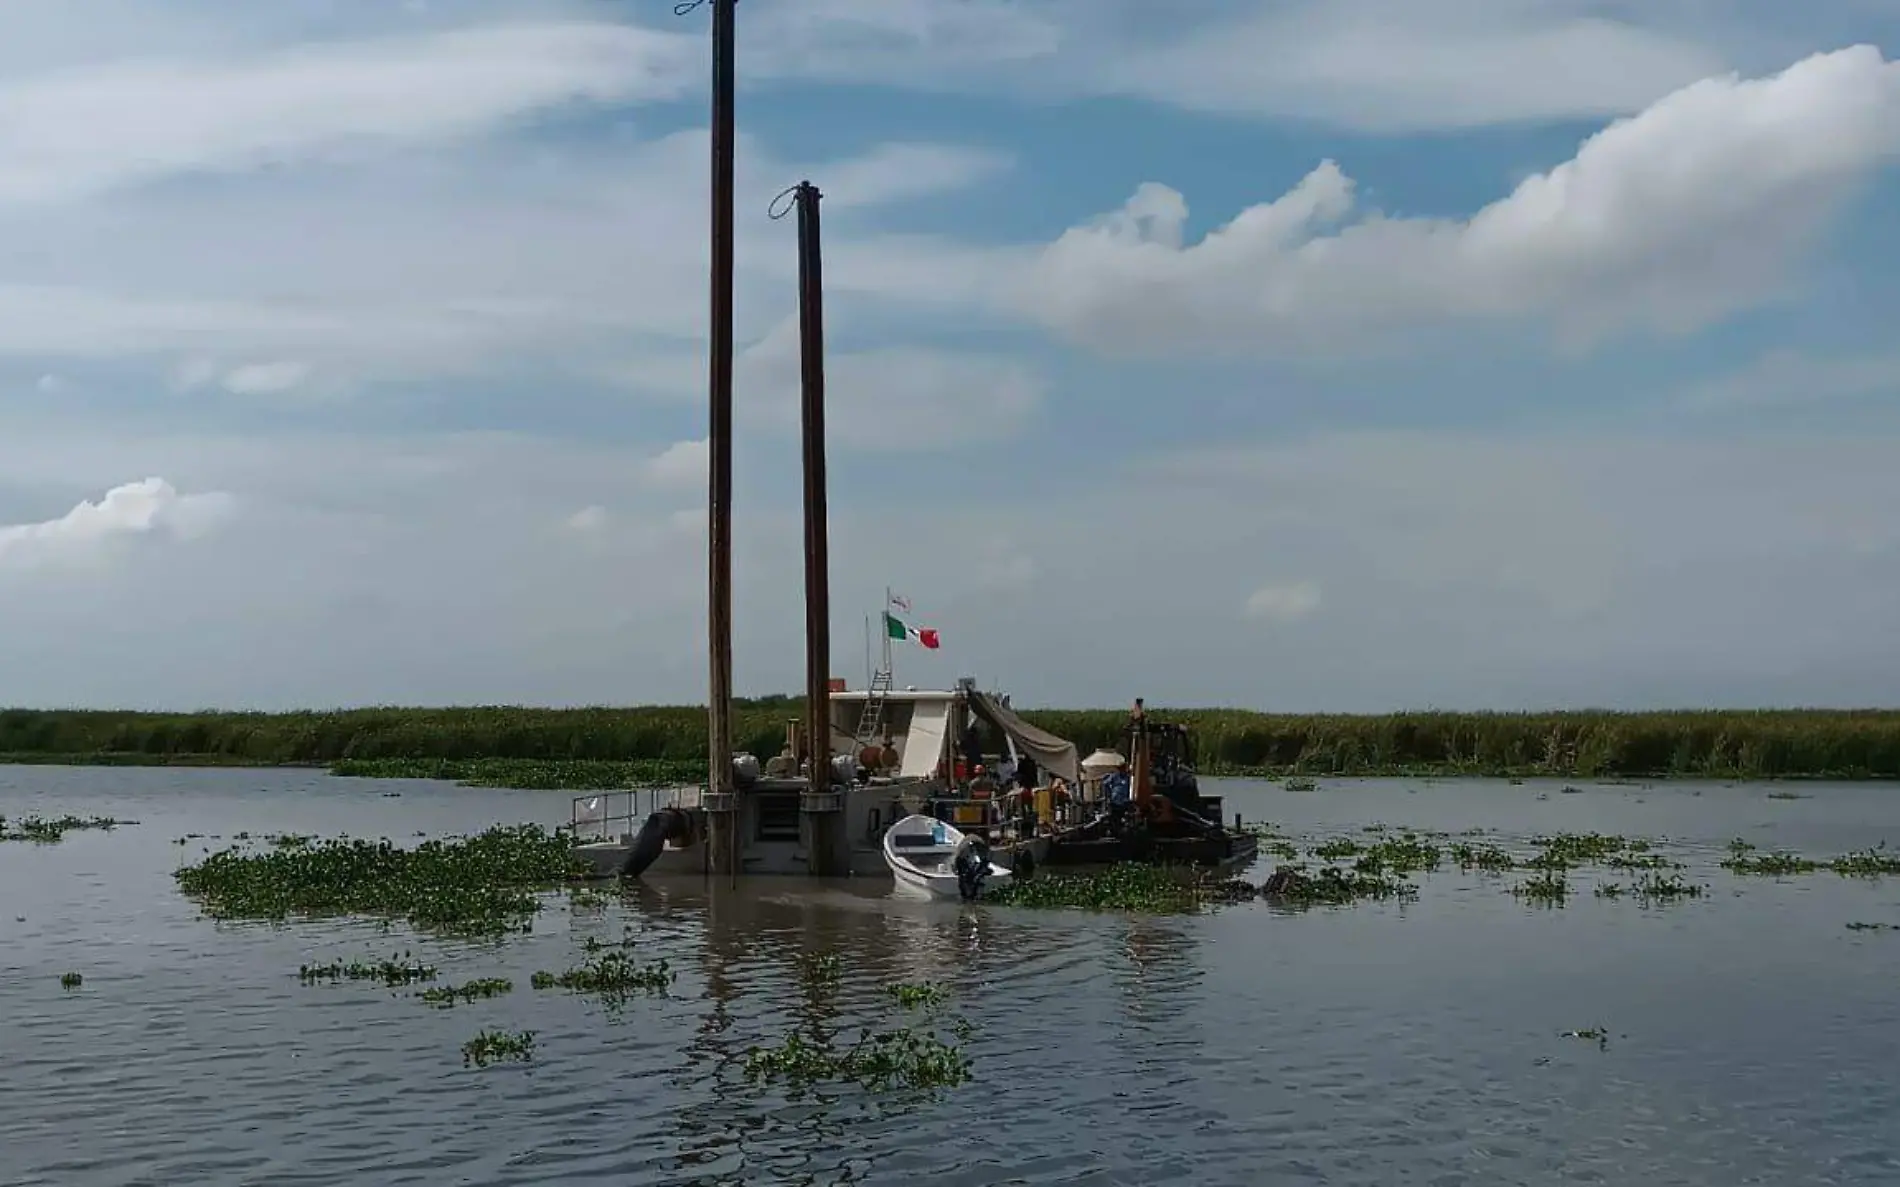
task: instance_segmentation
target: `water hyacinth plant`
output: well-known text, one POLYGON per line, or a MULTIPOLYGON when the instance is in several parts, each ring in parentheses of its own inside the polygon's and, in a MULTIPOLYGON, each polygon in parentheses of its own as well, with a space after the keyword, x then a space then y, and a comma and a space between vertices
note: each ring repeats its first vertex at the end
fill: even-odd
POLYGON ((494 1062, 506 1061, 527 1062, 533 1058, 536 1031, 527 1030, 510 1032, 492 1029, 485 1029, 464 1044, 462 1049, 464 1066, 485 1067, 494 1062))
POLYGON ((424 842, 408 850, 388 842, 341 838, 259 852, 228 847, 176 872, 177 885, 213 918, 270 920, 353 914, 405 919, 416 927, 460 934, 491 935, 526 929, 541 904, 536 892, 582 874, 565 836, 537 825, 499 826, 469 839, 424 842))
POLYGON ((443 1008, 452 1007, 458 1003, 471 1003, 478 999, 488 999, 510 992, 514 986, 510 980, 502 978, 481 978, 460 985, 435 987, 421 992, 417 996, 426 1004, 443 1008))
MULTIPOLYGON (((828 1033, 791 1032, 775 1044, 754 1046, 745 1054, 744 1077, 754 1084, 782 1083, 796 1093, 822 1082, 848 1082, 872 1090, 903 1089, 928 1092, 961 1085, 971 1077, 971 1065, 959 1042, 947 1041, 926 1021, 888 1028, 861 1027, 855 1043, 840 1049, 828 1033)), ((902 1009, 932 1011, 947 1001, 947 990, 934 983, 898 983, 885 986, 887 995, 902 1009)), ((831 970, 808 963, 804 977, 808 990, 827 996, 837 985, 831 970)), ((969 1023, 954 1018, 949 1025, 955 1039, 968 1038, 969 1023)))
POLYGON ((578 966, 572 967, 559 974, 537 971, 530 980, 535 989, 563 988, 575 993, 595 995, 612 1000, 622 999, 636 992, 651 994, 663 993, 673 984, 677 975, 664 958, 647 965, 638 965, 623 951, 609 950, 578 966))
POLYGON ((6 841, 50 844, 59 843, 67 832, 89 830, 110 830, 134 822, 117 820, 109 817, 81 817, 69 815, 52 818, 30 815, 10 824, 7 817, 0 815, 0 842, 6 841))

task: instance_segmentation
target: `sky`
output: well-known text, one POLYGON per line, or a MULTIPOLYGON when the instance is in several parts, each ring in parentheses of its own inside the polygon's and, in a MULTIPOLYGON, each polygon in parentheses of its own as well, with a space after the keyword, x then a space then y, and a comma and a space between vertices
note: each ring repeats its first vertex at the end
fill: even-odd
MULTIPOLYGON (((943 647, 897 646, 897 682, 940 687, 966 674, 1026 705, 1231 705, 1283 711, 1900 705, 1900 349, 1887 336, 1900 297, 1900 14, 1888 0, 917 0, 746 0, 738 6, 734 667, 739 694, 793 692, 804 684, 795 223, 767 217, 773 195, 806 178, 823 191, 834 673, 864 683, 867 625, 891 587, 943 647)), ((0 50, 0 705, 193 709, 400 704, 697 702, 705 696, 709 7, 677 16, 666 0, 11 0, 0 50)))

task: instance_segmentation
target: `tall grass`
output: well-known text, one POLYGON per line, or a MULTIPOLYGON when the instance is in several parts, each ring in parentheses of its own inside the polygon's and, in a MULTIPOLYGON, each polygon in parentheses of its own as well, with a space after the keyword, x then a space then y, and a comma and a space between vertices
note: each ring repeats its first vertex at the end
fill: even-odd
MULTIPOLYGON (((1370 716, 1264 714, 1241 710, 1151 710, 1156 716, 1188 723, 1196 735, 1203 770, 1316 775, 1423 773, 1502 775, 1900 778, 1900 710, 1473 713, 1434 712, 1370 716)), ((72 710, 0 710, 0 760, 60 762, 332 765, 347 762, 498 759, 564 762, 703 764, 706 747, 705 710, 694 705, 627 708, 374 708, 324 712, 167 714, 72 710)), ((734 746, 764 756, 778 753, 787 719, 800 716, 799 700, 775 697, 736 704, 734 746)), ((1075 742, 1084 751, 1119 743, 1126 714, 1120 710, 1029 710, 1027 719, 1075 742)))

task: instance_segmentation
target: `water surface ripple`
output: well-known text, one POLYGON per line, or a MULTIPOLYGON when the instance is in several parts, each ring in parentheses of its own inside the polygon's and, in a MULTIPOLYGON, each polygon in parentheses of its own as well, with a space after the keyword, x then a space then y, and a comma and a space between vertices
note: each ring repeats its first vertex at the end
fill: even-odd
POLYGON ((1250 782, 1225 786, 1230 811, 1272 821, 1309 843, 1385 825, 1466 832, 1516 848, 1541 832, 1598 831, 1662 838, 1710 895, 1658 908, 1581 893, 1559 910, 1526 905, 1507 894, 1511 879, 1447 870, 1421 877, 1417 901, 1298 913, 1251 903, 1195 918, 1145 918, 907 904, 860 885, 654 883, 601 910, 553 898, 531 934, 499 943, 438 940, 365 921, 214 925, 174 890, 171 871, 242 831, 388 836, 397 841, 567 815, 565 797, 287 772, 0 768, 0 814, 108 814, 138 826, 0 848, 0 1176, 8 1185, 677 1184, 1433 1184, 1891 1184, 1899 1181, 1900 932, 1847 930, 1848 921, 1900 923, 1900 880, 1742 879, 1713 867, 1732 836, 1824 857, 1900 838, 1900 787, 1799 784, 1800 800, 1768 800, 1765 787, 1710 784, 1544 786, 1450 781, 1329 781, 1311 794, 1250 782), (746 1049, 805 1025, 846 1034, 891 1017, 887 981, 943 980, 975 1032, 976 1082, 934 1101, 833 1087, 801 1100, 745 1086, 737 1069, 746 1049), (576 964, 588 937, 614 942, 631 926, 641 960, 666 956, 682 975, 670 995, 610 1008, 588 997, 529 989, 531 972, 576 964), (298 983, 298 965, 405 952, 439 966, 443 983, 507 975, 514 993, 446 1010, 424 1007, 409 988, 298 983), (464 1069, 459 1046, 483 1026, 537 1031, 533 1063, 464 1069), (843 979, 829 1001, 803 987, 798 962, 808 952, 840 953, 843 979), (1598 1025, 1611 1032, 1607 1049, 1561 1033, 1598 1025))

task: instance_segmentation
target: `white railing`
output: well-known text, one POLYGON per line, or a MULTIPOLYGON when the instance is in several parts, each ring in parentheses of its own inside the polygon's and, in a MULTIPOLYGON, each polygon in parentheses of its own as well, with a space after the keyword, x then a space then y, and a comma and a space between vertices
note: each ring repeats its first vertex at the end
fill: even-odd
POLYGON ((605 841, 636 834, 651 813, 665 807, 692 807, 700 789, 660 788, 644 788, 626 791, 602 791, 574 797, 572 801, 570 826, 575 841, 605 841))

